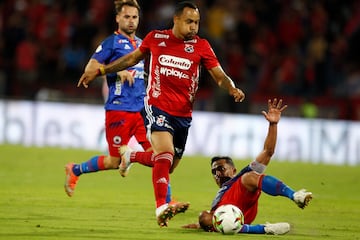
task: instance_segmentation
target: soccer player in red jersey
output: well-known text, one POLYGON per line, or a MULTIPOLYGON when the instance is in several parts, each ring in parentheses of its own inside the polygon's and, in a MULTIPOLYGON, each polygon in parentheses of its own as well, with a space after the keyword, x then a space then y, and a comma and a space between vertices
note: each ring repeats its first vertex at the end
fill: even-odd
MULTIPOLYGON (((118 169, 121 157, 118 150, 120 146, 128 144, 131 137, 134 136, 143 149, 152 155, 151 145, 146 136, 146 131, 140 111, 144 106, 145 89, 144 70, 144 62, 141 61, 135 65, 130 67, 123 71, 107 74, 104 80, 106 88, 105 92, 106 96, 105 108, 106 112, 105 119, 105 130, 109 156, 101 155, 94 156, 88 160, 79 164, 72 163, 68 163, 65 168, 66 175, 64 187, 68 196, 73 196, 78 179, 81 175, 111 169, 118 169)), ((104 40, 98 47, 86 66, 85 71, 93 69, 97 70, 99 67, 131 52, 138 48, 143 41, 135 35, 139 22, 139 14, 140 8, 136 0, 114 0, 116 14, 116 21, 118 25, 118 29, 104 40)), ((171 200, 171 188, 169 183, 166 198, 166 202, 176 209, 174 214, 187 211, 190 203, 183 203, 171 200)), ((120 173, 123 177, 127 175, 128 168, 124 169, 120 167, 120 173)))
POLYGON ((194 3, 185 1, 176 4, 172 29, 160 31, 154 30, 147 34, 140 47, 129 54, 101 67, 96 71, 90 69, 85 71, 78 82, 78 86, 83 85, 86 89, 89 83, 98 76, 122 70, 134 65, 149 55, 149 76, 144 110, 142 112, 147 131, 154 153, 138 152, 132 152, 124 147, 120 148, 122 159, 119 170, 125 172, 131 162, 136 162, 153 167, 153 184, 156 203, 156 208, 155 212, 159 226, 167 226, 168 222, 176 213, 176 209, 165 201, 169 179, 169 175, 179 163, 184 151, 189 128, 191 124, 193 105, 199 82, 200 65, 205 67, 218 85, 226 90, 233 97, 235 102, 240 102, 244 100, 245 96, 242 90, 236 88, 233 81, 223 70, 208 41, 197 36, 200 19, 199 9, 194 3))
POLYGON ((251 225, 257 214, 258 204, 258 200, 262 191, 273 196, 283 196, 292 200, 302 209, 308 204, 312 197, 312 193, 302 189, 296 192, 275 177, 263 174, 274 152, 277 138, 277 125, 280 119, 282 111, 288 106, 282 104, 282 100, 268 100, 268 111, 261 112, 269 123, 269 126, 263 149, 255 160, 236 174, 236 169, 234 163, 231 158, 227 156, 215 157, 211 158, 211 171, 215 181, 220 188, 212 204, 210 211, 204 211, 199 215, 199 224, 190 224, 183 227, 186 228, 202 228, 207 231, 214 231, 212 223, 212 217, 214 212, 219 206, 227 204, 232 204, 238 207, 244 214, 244 224, 239 233, 278 234, 286 234, 290 229, 290 225, 286 223, 265 224, 251 225))

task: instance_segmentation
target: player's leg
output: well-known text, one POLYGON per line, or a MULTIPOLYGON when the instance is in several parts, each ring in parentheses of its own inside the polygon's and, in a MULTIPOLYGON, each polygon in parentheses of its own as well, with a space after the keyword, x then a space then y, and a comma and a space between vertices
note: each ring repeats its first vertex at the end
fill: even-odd
MULTIPOLYGON (((120 169, 124 167, 123 165, 128 165, 131 163, 135 163, 135 162, 139 163, 144 166, 153 167, 154 163, 153 158, 153 152, 150 141, 148 139, 145 126, 144 125, 143 118, 141 114, 139 113, 135 114, 136 119, 132 120, 136 123, 135 128, 134 135, 138 143, 140 144, 144 151, 134 151, 136 152, 129 155, 129 159, 124 159, 127 161, 121 164, 120 169)), ((150 134, 149 132, 149 138, 150 136, 151 132, 150 134)), ((146 123, 149 124, 151 123, 146 123)))
POLYGON ((167 203, 167 198, 169 178, 169 170, 171 166, 174 155, 173 134, 173 129, 169 121, 171 116, 155 107, 145 105, 144 109, 140 112, 143 120, 145 128, 147 132, 147 138, 150 140, 154 155, 147 155, 151 160, 153 168, 152 171, 152 179, 154 192, 156 203, 156 209, 155 213, 160 226, 166 226, 169 219, 173 217, 175 211, 173 207, 167 203))
POLYGON ((173 136, 176 135, 173 130, 177 128, 173 125, 173 121, 177 119, 171 116, 157 108, 149 106, 146 106, 141 113, 144 120, 145 127, 148 132, 148 137, 151 130, 151 136, 150 141, 154 152, 153 159, 152 179, 156 203, 156 211, 155 211, 159 226, 167 226, 168 220, 172 218, 178 211, 177 209, 184 207, 177 204, 173 206, 167 203, 167 198, 169 178, 169 172, 174 156, 174 141, 173 136))
MULTIPOLYGON (((279 235, 287 233, 290 229, 290 225, 287 223, 278 223, 270 224, 272 223, 267 223, 265 224, 260 224, 254 225, 248 224, 244 224, 239 232, 239 233, 258 234, 268 234, 279 235)), ((212 221, 213 215, 211 212, 207 211, 202 211, 200 215, 199 216, 199 227, 203 229, 203 230, 207 232, 211 232, 215 231, 213 227, 212 221)))
MULTIPOLYGON (((173 126, 175 130, 173 142, 174 144, 174 153, 175 153, 174 157, 173 162, 170 169, 170 174, 173 172, 180 162, 184 151, 187 139, 188 133, 189 128, 191 124, 191 119, 189 118, 173 118, 172 121, 173 126)), ((176 201, 171 201, 170 204, 174 206, 175 210, 175 215, 179 213, 183 213, 184 212, 189 208, 190 204, 186 202, 185 203, 176 201)), ((170 186, 169 182, 168 195, 169 195, 170 186)))
POLYGON ((248 224, 244 224, 239 232, 239 233, 256 234, 264 234, 277 235, 281 235, 285 234, 290 231, 290 224, 285 222, 280 222, 282 223, 272 223, 260 224, 252 225, 248 224))
POLYGON ((187 140, 188 134, 189 129, 191 125, 191 118, 182 117, 174 117, 172 120, 172 125, 174 128, 175 133, 173 134, 174 138, 173 140, 174 146, 174 151, 175 155, 174 158, 173 163, 170 169, 171 174, 178 165, 179 164, 184 152, 187 140))
POLYGON ((93 157, 86 161, 79 164, 71 163, 66 164, 65 169, 66 175, 64 187, 67 194, 70 198, 73 194, 78 180, 80 175, 109 169, 116 169, 120 161, 120 157, 115 157, 99 155, 93 157))
MULTIPOLYGON (((120 147, 119 150, 122 157, 122 160, 119 166, 119 171, 121 175, 121 176, 125 177, 126 176, 128 171, 131 164, 136 162, 149 167, 153 167, 154 163, 153 151, 150 147, 149 152, 135 151, 131 151, 126 145, 120 147)), ((173 205, 177 204, 177 202, 172 200, 172 194, 171 185, 169 181, 168 186, 166 198, 166 203, 173 205)), ((179 211, 183 212, 186 210, 181 209, 179 211)))
POLYGON ((293 189, 278 179, 272 176, 266 175, 261 175, 263 176, 261 180, 258 182, 260 182, 259 186, 263 192, 264 192, 272 196, 283 196, 288 198, 295 202, 299 207, 303 209, 305 207, 306 207, 312 198, 312 193, 308 192, 304 189, 295 192, 293 189))
MULTIPOLYGON (((146 134, 146 130, 144 124, 146 124, 146 122, 143 123, 143 119, 141 114, 139 112, 138 116, 135 134, 134 135, 136 139, 145 151, 145 153, 143 152, 136 152, 135 155, 130 156, 129 162, 131 163, 136 162, 146 166, 153 167, 154 161, 152 152, 153 153, 151 145, 147 138, 146 134)), ((167 194, 166 198, 166 202, 172 205, 176 205, 178 203, 172 199, 172 196, 171 185, 169 181, 168 186, 167 194)), ((170 172, 171 174, 174 164, 176 164, 180 161, 179 157, 175 154, 170 172)), ((177 208, 178 212, 183 212, 187 210, 183 207, 181 208, 177 208)), ((121 163, 119 167, 121 170, 123 162, 121 163)))
POLYGON ((286 197, 290 199, 296 203, 301 209, 308 205, 309 202, 312 198, 312 193, 307 191, 303 189, 296 192, 290 187, 278 179, 272 176, 261 174, 259 174, 254 171, 243 174, 241 179, 242 183, 246 188, 249 192, 254 192, 258 189, 260 189, 264 192, 272 196, 281 196, 286 197))
POLYGON ((154 152, 157 153, 154 157, 154 165, 152 171, 152 178, 153 184, 156 203, 156 214, 159 226, 167 226, 167 222, 174 216, 174 208, 170 205, 166 203, 166 196, 168 191, 169 175, 169 170, 171 166, 174 155, 173 148, 173 140, 172 136, 169 132, 163 131, 154 131, 151 135, 151 140, 154 152))
POLYGON ((129 123, 132 123, 126 119, 127 116, 125 112, 115 111, 106 111, 105 120, 105 128, 106 138, 108 145, 109 156, 100 155, 94 156, 90 158, 90 159, 79 164, 72 163, 68 163, 65 167, 66 177, 64 186, 66 194, 71 197, 73 194, 78 180, 80 175, 90 173, 111 169, 117 169, 120 163, 120 155, 117 149, 123 144, 127 144, 130 138, 130 130, 129 123), (119 122, 119 118, 123 124, 113 124, 119 122))

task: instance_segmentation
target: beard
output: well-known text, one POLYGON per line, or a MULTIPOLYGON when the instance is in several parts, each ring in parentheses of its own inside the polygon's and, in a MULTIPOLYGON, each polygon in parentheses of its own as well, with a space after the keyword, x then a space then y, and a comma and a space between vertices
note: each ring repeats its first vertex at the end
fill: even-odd
POLYGON ((136 32, 137 28, 135 25, 128 25, 128 26, 120 28, 121 31, 128 35, 132 35, 133 34, 136 32))
POLYGON ((197 33, 195 32, 190 32, 188 33, 184 36, 184 40, 189 41, 187 40, 192 40, 195 36, 197 33))
POLYGON ((226 176, 223 177, 220 177, 219 180, 220 184, 222 185, 231 179, 233 178, 226 176))

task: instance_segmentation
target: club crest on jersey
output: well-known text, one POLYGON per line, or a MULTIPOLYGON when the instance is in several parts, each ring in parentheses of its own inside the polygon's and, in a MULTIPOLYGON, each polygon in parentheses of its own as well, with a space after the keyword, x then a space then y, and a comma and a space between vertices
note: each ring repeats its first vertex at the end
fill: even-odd
POLYGON ((194 52, 194 48, 193 45, 187 44, 186 43, 184 48, 185 52, 189 53, 193 53, 194 52))
POLYGON ((113 140, 114 145, 119 145, 121 142, 121 137, 119 136, 115 136, 114 135, 113 140))

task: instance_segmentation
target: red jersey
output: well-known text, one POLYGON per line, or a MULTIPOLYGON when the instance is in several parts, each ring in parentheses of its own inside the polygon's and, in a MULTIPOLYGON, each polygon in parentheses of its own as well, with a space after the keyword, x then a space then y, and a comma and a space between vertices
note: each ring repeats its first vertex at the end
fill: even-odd
POLYGON ((262 179, 265 175, 261 175, 258 185, 258 190, 255 192, 249 192, 241 182, 242 177, 238 178, 224 194, 221 199, 217 205, 217 207, 223 205, 227 204, 231 204, 236 206, 243 212, 244 216, 244 224, 251 224, 255 218, 257 214, 258 204, 258 200, 260 196, 261 192, 261 187, 262 179))
POLYGON ((149 66, 149 74, 147 90, 147 95, 145 99, 145 104, 152 105, 174 116, 183 117, 191 117, 192 113, 194 99, 198 88, 200 68, 201 65, 208 69, 218 66, 219 62, 208 41, 197 36, 193 39, 187 41, 176 38, 173 34, 171 29, 162 31, 156 30, 150 32, 145 38, 139 48, 142 53, 150 53, 149 66))

